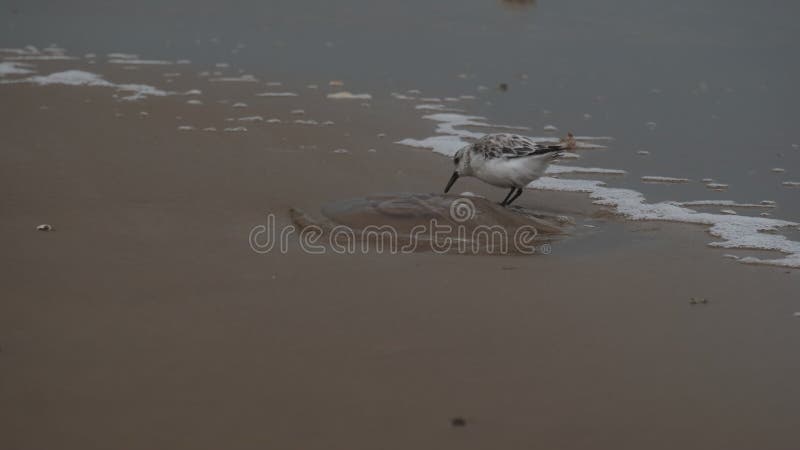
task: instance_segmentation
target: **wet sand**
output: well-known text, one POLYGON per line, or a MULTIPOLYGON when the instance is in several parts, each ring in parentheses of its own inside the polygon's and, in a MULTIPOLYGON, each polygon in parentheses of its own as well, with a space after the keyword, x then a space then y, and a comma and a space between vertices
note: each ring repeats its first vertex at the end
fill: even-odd
MULTIPOLYGON (((252 114, 207 100, 217 95, 237 102, 235 85, 206 91, 206 107, 193 109, 179 97, 151 98, 142 103, 116 102, 106 90, 1 85, 3 134, 0 170, 0 248, 0 449, 189 448, 342 448, 783 449, 795 447, 800 409, 797 301, 798 271, 744 265, 719 257, 724 251, 704 247, 710 239, 703 228, 676 224, 623 222, 602 211, 581 194, 526 192, 518 202, 592 219, 598 229, 554 245, 550 255, 477 257, 423 253, 410 255, 306 255, 293 245, 288 253, 256 254, 248 246, 248 233, 272 211, 286 225, 290 206, 312 211, 331 201, 383 192, 440 192, 449 174, 450 162, 432 153, 391 144, 392 138, 429 133, 431 126, 403 108, 369 109, 353 103, 282 99, 265 100, 251 109, 266 117, 304 106, 308 116, 337 122, 329 127, 251 125, 246 133, 177 132, 177 125, 225 127, 224 118, 252 114), (55 232, 37 232, 39 223, 52 223, 55 232), (708 298, 709 304, 690 305, 690 297, 708 298), (453 417, 464 417, 467 426, 451 427, 453 417)), ((459 188, 501 198, 505 193, 465 179, 459 188)))

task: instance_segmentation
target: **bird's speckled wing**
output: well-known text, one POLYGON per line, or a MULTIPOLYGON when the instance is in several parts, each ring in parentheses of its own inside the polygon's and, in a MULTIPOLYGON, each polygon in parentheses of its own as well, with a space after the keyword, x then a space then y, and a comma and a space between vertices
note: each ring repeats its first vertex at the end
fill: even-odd
POLYGON ((526 137, 514 134, 490 134, 476 141, 472 146, 472 150, 477 153, 488 159, 499 158, 510 159, 542 154, 556 152, 564 149, 559 144, 545 145, 537 143, 526 137))

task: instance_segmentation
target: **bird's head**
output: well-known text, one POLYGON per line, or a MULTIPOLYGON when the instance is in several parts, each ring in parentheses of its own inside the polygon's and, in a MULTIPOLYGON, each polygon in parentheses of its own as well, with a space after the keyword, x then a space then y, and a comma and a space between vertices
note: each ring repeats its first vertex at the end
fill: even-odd
POLYGON ((448 192, 457 179, 461 176, 468 175, 470 168, 470 154, 467 147, 464 147, 456 152, 453 157, 454 171, 444 191, 446 193, 448 192))

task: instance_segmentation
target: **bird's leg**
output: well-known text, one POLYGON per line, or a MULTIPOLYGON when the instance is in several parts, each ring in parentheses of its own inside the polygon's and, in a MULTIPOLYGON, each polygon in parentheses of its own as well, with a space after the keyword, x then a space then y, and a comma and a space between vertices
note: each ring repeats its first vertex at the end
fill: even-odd
POLYGON ((514 201, 521 195, 523 191, 522 188, 516 188, 516 194, 511 197, 511 199, 507 201, 506 206, 508 206, 514 201))
POLYGON ((511 198, 512 194, 514 194, 516 187, 512 187, 510 191, 503 201, 500 204, 500 206, 506 206, 508 202, 509 198, 511 198))

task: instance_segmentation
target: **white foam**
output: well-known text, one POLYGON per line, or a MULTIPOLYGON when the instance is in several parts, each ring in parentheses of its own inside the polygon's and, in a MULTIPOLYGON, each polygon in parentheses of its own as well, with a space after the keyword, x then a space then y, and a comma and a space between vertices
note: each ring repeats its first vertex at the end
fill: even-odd
POLYGON ((32 46, 28 46, 25 48, 0 48, 0 53, 3 53, 15 55, 19 55, 38 54, 39 50, 32 46))
POLYGON ((118 59, 131 60, 138 59, 139 55, 135 54, 125 53, 115 52, 117 53, 110 53, 105 56, 110 59, 118 59))
POLYGON ((409 96, 402 94, 394 92, 392 92, 391 95, 393 98, 401 100, 414 100, 417 98, 415 97, 409 96))
POLYGON ((209 81, 214 82, 257 82, 259 81, 254 75, 244 74, 239 76, 224 77, 220 77, 210 78, 209 81))
POLYGON ((236 121, 249 122, 263 122, 264 118, 261 116, 256 115, 258 116, 251 116, 241 117, 235 120, 238 120, 236 121))
POLYGON ((31 55, 29 56, 15 56, 2 58, 5 60, 14 61, 46 61, 69 60, 74 60, 78 58, 64 55, 31 55))
POLYGON ((34 76, 22 79, 6 80, 0 81, 0 83, 6 84, 13 83, 28 83, 42 86, 51 85, 84 86, 113 88, 118 91, 129 92, 132 94, 120 98, 123 100, 138 100, 150 96, 162 96, 171 95, 170 92, 164 91, 148 85, 138 84, 118 84, 107 81, 97 74, 78 70, 67 70, 69 71, 58 72, 43 76, 34 76))
POLYGON ((463 112, 463 110, 455 108, 452 108, 442 104, 420 104, 415 106, 415 109, 419 110, 436 111, 461 112, 463 112))
POLYGON ((160 60, 153 60, 131 59, 110 59, 107 63, 114 64, 139 65, 170 65, 175 63, 170 61, 160 60))
POLYGON ((677 202, 672 202, 676 205, 690 207, 697 206, 726 206, 744 208, 776 208, 775 202, 769 201, 763 201, 759 204, 749 203, 741 203, 730 200, 695 200, 697 201, 677 202))
POLYGON ((246 132, 248 131, 246 127, 238 126, 240 127, 233 127, 225 128, 224 131, 227 132, 246 132))
POLYGON ((193 89, 191 90, 187 91, 182 95, 202 95, 202 91, 197 89, 193 89))
POLYGON ((762 264, 800 268, 800 242, 792 241, 780 234, 775 234, 785 227, 795 227, 797 223, 776 219, 723 214, 701 213, 671 202, 647 203, 641 193, 629 189, 605 187, 603 182, 588 180, 573 180, 544 177, 531 183, 528 187, 532 189, 588 193, 596 204, 612 208, 614 212, 631 220, 644 221, 668 221, 709 226, 709 234, 721 240, 708 244, 714 247, 736 249, 770 250, 784 253, 785 257, 773 259, 762 259, 754 257, 740 258, 741 263, 762 264))
MULTIPOLYGON (((641 221, 667 221, 708 226, 708 232, 719 240, 709 243, 713 247, 736 249, 768 250, 783 253, 783 257, 771 259, 744 257, 737 261, 752 264, 762 264, 800 268, 800 242, 793 241, 778 233, 785 227, 798 227, 797 223, 772 218, 698 212, 674 202, 647 203, 643 194, 630 189, 607 187, 603 181, 555 178, 547 176, 538 179, 527 186, 532 189, 584 193, 588 194, 595 204, 611 208, 614 213, 632 220, 641 221)), ((423 117, 437 122, 436 135, 421 139, 409 138, 396 142, 403 145, 430 149, 437 153, 450 156, 474 139, 481 137, 485 134, 463 129, 469 127, 497 128, 482 117, 451 113, 439 113, 423 117)), ((607 137, 579 137, 578 139, 594 140, 611 139, 607 137)), ((726 188, 727 185, 710 183, 706 185, 711 188, 726 188)), ((783 182, 787 186, 800 187, 800 182, 783 182)), ((604 172, 614 169, 597 169, 604 172)), ((761 206, 773 204, 768 202, 761 206)), ((542 141, 547 139, 533 138, 542 141)))
POLYGON ((372 95, 364 93, 360 94, 355 94, 345 91, 341 92, 331 93, 327 95, 327 99, 356 99, 367 100, 372 99, 372 95))
POLYGON ((786 187, 800 187, 800 182, 792 181, 784 181, 783 183, 782 181, 782 185, 786 187))
POLYGON ((259 93, 255 94, 256 96, 265 97, 294 97, 298 96, 298 94, 293 92, 261 92, 263 93, 259 93))
POLYGON ((552 164, 547 168, 546 173, 550 175, 567 174, 587 174, 610 175, 625 175, 627 172, 623 170, 615 169, 596 168, 572 166, 565 166, 552 164))
POLYGON ((29 64, 13 62, 0 62, 0 77, 10 75, 21 75, 33 73, 35 72, 31 69, 33 66, 29 64))
POLYGON ((6 53, 14 56, 3 56, 4 60, 30 61, 41 60, 39 61, 54 60, 73 60, 78 58, 65 55, 65 50, 57 47, 50 47, 43 49, 43 53, 33 46, 29 45, 24 48, 6 48, 0 49, 0 53, 6 53))
POLYGON ((641 179, 643 182, 650 183, 688 183, 690 180, 686 178, 682 178, 659 176, 642 176, 641 179))

